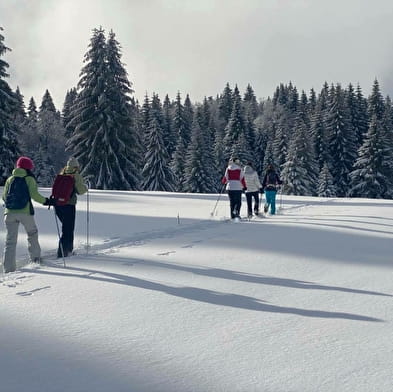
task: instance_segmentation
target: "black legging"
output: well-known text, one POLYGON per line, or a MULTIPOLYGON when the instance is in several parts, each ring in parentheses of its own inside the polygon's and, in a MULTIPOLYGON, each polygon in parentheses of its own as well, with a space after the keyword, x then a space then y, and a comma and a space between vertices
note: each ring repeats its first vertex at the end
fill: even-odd
POLYGON ((242 192, 241 190, 228 190, 228 194, 230 201, 230 206, 231 218, 234 218, 240 216, 242 192))
POLYGON ((252 215, 253 210, 257 215, 259 211, 259 195, 258 191, 256 192, 246 192, 247 205, 248 209, 248 214, 249 216, 252 215), (254 198, 254 209, 252 209, 252 198, 254 198))
POLYGON ((61 243, 64 252, 64 256, 68 256, 73 250, 74 233, 75 223, 76 210, 75 205, 66 205, 62 206, 56 206, 55 208, 57 217, 58 217, 62 224, 62 232, 59 244, 57 254, 59 258, 63 256, 60 244, 61 243))

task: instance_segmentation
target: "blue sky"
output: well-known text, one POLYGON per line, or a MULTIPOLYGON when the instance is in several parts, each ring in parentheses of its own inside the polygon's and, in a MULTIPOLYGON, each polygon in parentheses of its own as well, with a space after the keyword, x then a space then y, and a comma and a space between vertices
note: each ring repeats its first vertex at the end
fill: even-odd
POLYGON ((10 64, 8 81, 13 88, 19 87, 27 103, 32 95, 39 104, 46 89, 49 89, 57 107, 61 109, 66 91, 76 85, 93 29, 102 26, 108 33, 112 28, 122 46, 124 62, 138 99, 142 100, 146 92, 150 95, 155 92, 163 99, 166 93, 173 99, 179 90, 184 97, 187 92, 193 101, 201 101, 204 97, 221 93, 228 81, 232 87, 237 83, 242 93, 249 82, 259 99, 271 95, 278 84, 292 82, 301 90, 309 91, 312 87, 319 91, 323 83, 359 84, 367 95, 375 78, 379 80, 384 94, 393 94, 392 62, 393 38, 393 2, 389 0, 237 0, 83 0, 1 0, 0 5, 0 26, 4 27, 5 44, 12 49, 4 59, 10 64))

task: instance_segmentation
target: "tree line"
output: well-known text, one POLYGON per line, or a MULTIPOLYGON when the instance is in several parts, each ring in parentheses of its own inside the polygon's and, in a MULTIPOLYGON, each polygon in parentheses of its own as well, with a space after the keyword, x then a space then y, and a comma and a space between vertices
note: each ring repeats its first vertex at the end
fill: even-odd
POLYGON ((182 97, 179 91, 172 101, 167 94, 162 102, 157 94, 147 95, 141 103, 133 97, 132 83, 121 59, 121 48, 113 30, 106 35, 103 28, 93 30, 78 84, 67 91, 62 111, 57 110, 47 89, 39 108, 32 97, 26 109, 19 87, 13 92, 6 81, 8 65, 1 57, 8 50, 0 31, 0 181, 4 182, 11 171, 18 155, 25 154, 35 160, 38 183, 42 186, 50 186, 56 173, 70 155, 75 156, 81 164, 83 176, 97 189, 215 193, 221 190, 220 180, 230 157, 237 156, 243 163, 252 162, 261 176, 269 162, 277 168, 283 181, 283 194, 308 195, 326 197, 352 197, 393 198, 393 111, 390 96, 383 97, 377 79, 373 84, 371 93, 366 99, 360 86, 325 83, 318 93, 312 88, 309 93, 299 92, 291 82, 279 85, 270 97, 258 100, 251 85, 241 94, 237 86, 231 87, 228 82, 222 92, 214 97, 205 97, 202 102, 191 102, 189 95, 182 97))

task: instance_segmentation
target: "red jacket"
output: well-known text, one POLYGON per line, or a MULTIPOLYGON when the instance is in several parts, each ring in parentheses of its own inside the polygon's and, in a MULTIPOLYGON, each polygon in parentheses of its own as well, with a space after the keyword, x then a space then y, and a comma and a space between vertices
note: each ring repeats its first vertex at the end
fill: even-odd
POLYGON ((243 188, 246 188, 246 183, 244 178, 244 174, 242 170, 239 166, 234 163, 231 163, 227 168, 223 177, 221 181, 222 183, 227 185, 226 188, 228 190, 243 190, 243 188))

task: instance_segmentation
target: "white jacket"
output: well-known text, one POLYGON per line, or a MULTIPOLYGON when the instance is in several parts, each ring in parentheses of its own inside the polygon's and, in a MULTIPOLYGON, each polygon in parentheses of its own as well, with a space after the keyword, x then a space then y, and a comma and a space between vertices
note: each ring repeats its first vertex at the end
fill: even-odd
POLYGON ((240 190, 240 191, 245 187, 247 186, 244 178, 244 174, 241 168, 241 167, 234 163, 231 163, 227 168, 225 172, 224 176, 221 180, 222 184, 226 184, 226 189, 229 190, 240 190))
POLYGON ((262 186, 258 175, 256 171, 250 166, 245 166, 244 169, 244 177, 246 182, 247 188, 247 193, 250 192, 258 192, 262 186))

